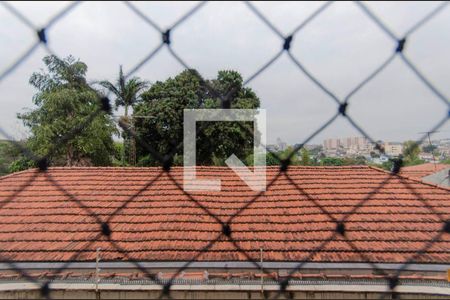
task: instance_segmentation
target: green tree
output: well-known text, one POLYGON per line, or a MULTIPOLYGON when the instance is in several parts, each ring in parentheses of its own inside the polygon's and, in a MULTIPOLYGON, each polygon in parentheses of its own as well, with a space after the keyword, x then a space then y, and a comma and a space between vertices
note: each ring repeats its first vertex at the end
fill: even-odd
POLYGON ((387 160, 389 161, 384 162, 381 164, 381 168, 382 168, 388 171, 392 171, 393 169, 394 164, 392 160, 387 160))
POLYGON ((345 165, 344 161, 342 158, 328 157, 324 157, 326 158, 322 158, 320 162, 321 162, 321 165, 326 166, 341 166, 345 165))
POLYGON ((420 147, 418 143, 414 141, 410 140, 409 140, 403 143, 403 157, 404 165, 414 165, 423 163, 424 161, 420 159, 419 158, 418 156, 420 152, 420 147))
MULTIPOLYGON (((141 116, 135 119, 135 128, 138 139, 147 143, 161 155, 176 154, 175 164, 180 164, 183 151, 182 147, 176 148, 183 140, 183 109, 221 108, 221 97, 229 96, 233 100, 229 103, 231 108, 242 109, 251 109, 258 108, 260 103, 255 93, 249 88, 243 87, 243 81, 241 75, 234 71, 219 71, 216 79, 202 81, 194 70, 185 70, 173 78, 170 78, 163 82, 156 82, 146 91, 142 95, 142 101, 137 104, 134 109, 134 116, 141 116), (207 86, 211 86, 215 93, 211 93, 207 86)), ((233 153, 242 159, 248 157, 253 151, 253 124, 248 122, 198 122, 196 126, 201 126, 197 136, 197 164, 201 165, 222 164, 227 157, 233 153), (247 130, 242 129, 247 126, 247 130)), ((137 143, 137 150, 140 165, 155 165, 160 163, 151 154, 147 148, 137 143)))
POLYGON ((380 156, 380 154, 375 151, 370 151, 370 156, 373 158, 379 158, 380 156))
POLYGON ((323 151, 323 147, 322 145, 318 145, 309 150, 308 151, 311 156, 317 156, 323 151))
POLYGON ((306 166, 311 164, 311 162, 309 152, 306 148, 302 148, 301 151, 301 157, 300 164, 306 166))
POLYGON ((24 156, 22 156, 20 157, 9 164, 8 169, 9 173, 12 173, 36 167, 36 162, 24 156))
MULTIPOLYGON (((142 91, 148 87, 149 83, 137 77, 126 79, 123 73, 122 66, 120 66, 118 77, 114 83, 109 81, 102 81, 98 83, 109 91, 115 95, 115 104, 116 110, 123 105, 124 109, 124 117, 121 119, 123 124, 128 124, 128 126, 132 126, 132 121, 128 117, 129 108, 134 106, 138 101, 139 103, 142 91)), ((127 131, 123 131, 122 136, 124 140, 124 143, 122 159, 122 164, 125 164, 125 158, 127 158, 127 163, 135 163, 133 160, 135 150, 134 148, 135 142, 133 138, 127 131)))
POLYGON ((366 164, 366 160, 364 156, 358 156, 353 158, 351 157, 346 157, 342 159, 344 165, 364 165, 366 164))
MULTIPOLYGON (((87 65, 71 56, 61 59, 53 55, 47 56, 43 59, 48 71, 34 72, 29 81, 38 91, 33 98, 33 102, 38 108, 17 115, 30 130, 32 135, 27 142, 27 146, 38 156, 47 156, 51 164, 71 166, 84 165, 110 165, 114 149, 112 134, 117 132, 110 116, 102 111, 98 93, 87 85, 86 79, 87 65), (77 128, 81 128, 72 136, 66 137, 77 128)), ((26 165, 26 163, 19 163, 19 165, 26 165)))
POLYGON ((10 164, 11 166, 11 164, 22 156, 21 154, 20 147, 25 145, 24 141, 14 142, 6 140, 0 140, 0 176, 4 175, 11 172, 10 164))
POLYGON ((123 73, 122 66, 120 66, 119 71, 119 75, 115 83, 108 81, 102 81, 98 83, 111 92, 115 95, 115 103, 116 109, 122 106, 125 108, 124 115, 126 118, 128 115, 129 108, 134 106, 140 99, 141 92, 148 87, 149 83, 137 77, 134 77, 129 79, 125 78, 123 73))
POLYGON ((266 165, 269 166, 280 165, 281 163, 277 157, 272 153, 268 152, 266 155, 266 165))
POLYGON ((112 165, 115 166, 123 166, 124 164, 124 144, 123 142, 115 141, 114 144, 114 151, 112 159, 112 165))
MULTIPOLYGON (((294 149, 292 146, 288 146, 284 151, 280 151, 277 153, 276 153, 278 157, 282 160, 286 160, 290 155, 290 160, 289 165, 300 165, 301 163, 298 156, 298 152, 293 153, 294 149)), ((278 164, 279 166, 280 162, 278 159, 276 164, 278 164)))
MULTIPOLYGON (((279 159, 272 153, 270 152, 266 152, 266 166, 273 166, 280 165, 281 163, 279 159)), ((253 154, 251 154, 247 156, 246 160, 246 164, 249 166, 253 166, 254 161, 253 160, 253 154)))

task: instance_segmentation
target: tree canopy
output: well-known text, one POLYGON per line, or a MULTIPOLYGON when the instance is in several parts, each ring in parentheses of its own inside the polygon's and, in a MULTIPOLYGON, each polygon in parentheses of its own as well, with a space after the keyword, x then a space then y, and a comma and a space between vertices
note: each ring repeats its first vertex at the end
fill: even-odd
POLYGON ((114 150, 112 135, 117 131, 110 116, 101 111, 101 104, 98 93, 88 85, 86 79, 87 65, 71 56, 61 59, 51 54, 43 59, 47 69, 33 74, 28 82, 38 90, 32 99, 37 108, 17 115, 30 130, 32 135, 27 142, 27 146, 39 157, 47 156, 51 164, 71 166, 82 165, 111 165, 111 156, 114 150), (65 137, 76 131, 69 139, 65 137))
MULTIPOLYGON (((116 110, 123 105, 124 109, 124 116, 121 118, 122 124, 126 124, 130 125, 130 121, 128 115, 129 108, 135 106, 140 100, 141 93, 147 88, 149 84, 147 81, 143 80, 138 77, 126 78, 123 72, 122 65, 119 69, 119 74, 115 82, 106 81, 100 81, 99 84, 115 96, 115 106, 116 110)), ((129 131, 123 131, 122 135, 124 142, 122 149, 123 152, 121 158, 122 165, 127 164, 135 165, 135 144, 134 137, 129 135, 129 131)))
POLYGON ((124 114, 126 118, 128 115, 128 109, 137 103, 140 99, 140 95, 143 90, 148 87, 149 83, 137 77, 133 77, 128 79, 123 75, 122 65, 119 69, 119 74, 115 82, 106 81, 100 81, 99 84, 109 91, 114 94, 115 98, 115 103, 116 109, 122 106, 126 109, 125 110, 124 114))
POLYGON ((419 158, 420 148, 419 144, 417 142, 410 140, 403 142, 403 159, 404 165, 415 165, 423 163, 424 161, 419 158))
MULTIPOLYGON (((182 164, 183 147, 175 148, 183 142, 183 109, 221 108, 220 97, 230 96, 230 108, 247 109, 254 109, 259 108, 260 103, 259 99, 251 89, 243 86, 243 79, 237 71, 219 71, 215 79, 203 81, 194 70, 185 70, 178 75, 163 82, 156 82, 146 91, 142 95, 142 101, 134 107, 134 126, 138 140, 145 141, 161 155, 175 153, 175 164, 182 164)), ((253 152, 253 128, 251 122, 198 122, 204 124, 197 124, 201 129, 197 134, 197 164, 202 165, 214 164, 222 165, 227 157, 233 153, 243 160, 253 152), (244 130, 245 125, 248 130, 244 130)), ((159 164, 145 146, 137 144, 137 151, 141 165, 155 165, 159 164)))
MULTIPOLYGON (((10 148, 0 144, 0 153, 20 153, 20 149, 30 149, 36 158, 46 157, 52 165, 76 166, 85 165, 135 165, 136 157, 140 166, 161 165, 160 158, 174 157, 174 165, 183 165, 183 121, 184 109, 216 109, 220 108, 249 109, 257 109, 260 105, 259 99, 253 90, 243 86, 243 78, 238 72, 230 70, 219 71, 215 78, 205 80, 194 70, 186 70, 164 81, 159 81, 149 86, 148 82, 137 77, 127 79, 124 75, 121 66, 116 82, 96 81, 99 85, 114 95, 116 109, 123 105, 125 109, 125 115, 120 118, 120 126, 128 129, 122 133, 123 141, 113 141, 113 134, 119 134, 111 116, 102 111, 101 93, 90 86, 86 81, 87 65, 71 56, 64 59, 51 55, 43 58, 46 69, 31 75, 29 83, 38 90, 32 99, 36 107, 18 115, 31 132, 31 138, 20 143, 21 147, 10 148), (133 113, 129 117, 129 108, 133 108, 133 113), (160 155, 156 155, 151 149, 155 150, 160 155), (224 103, 223 99, 231 100, 224 103)), ((225 165, 225 161, 231 154, 235 154, 249 165, 253 165, 253 155, 254 139, 252 122, 197 122, 196 140, 197 150, 197 165, 225 165)), ((290 157, 290 165, 312 165, 335 166, 360 164, 367 164, 366 157, 326 157, 322 152, 322 145, 309 150, 305 148, 292 154, 293 147, 274 153, 266 153, 266 165, 280 165, 280 161, 290 157)), ((6 172, 4 167, 9 164, 9 171, 16 171, 35 166, 36 162, 32 160, 26 155, 11 155, 12 159, 0 159, 0 171, 6 172)), ((402 165, 411 165, 424 162, 419 159, 420 145, 413 141, 406 141, 403 146, 402 165)), ((434 153, 436 145, 423 146, 423 151, 434 153)), ((392 161, 383 164, 384 169, 392 166, 392 161)), ((373 157, 380 156, 373 151, 369 154, 373 157)))

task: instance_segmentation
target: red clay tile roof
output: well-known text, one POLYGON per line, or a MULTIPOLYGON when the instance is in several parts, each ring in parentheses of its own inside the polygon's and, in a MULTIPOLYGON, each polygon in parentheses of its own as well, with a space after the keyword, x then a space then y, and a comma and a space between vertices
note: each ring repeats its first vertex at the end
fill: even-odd
MULTIPOLYGON (((222 192, 193 192, 192 197, 196 203, 175 185, 166 173, 157 168, 51 168, 46 172, 29 170, 0 178, 0 261, 95 261, 96 249, 100 247, 103 261, 131 260, 146 261, 187 261, 193 259, 205 261, 243 261, 248 259, 222 232, 222 227, 214 217, 204 212, 205 208, 225 223, 245 205, 249 206, 233 219, 230 226, 232 239, 252 259, 259 261, 262 247, 265 261, 363 262, 404 262, 408 260, 423 263, 448 263, 450 259, 450 234, 442 232, 444 221, 450 219, 450 190, 389 174, 383 171, 365 166, 348 166, 344 167, 290 167, 287 172, 291 181, 283 174, 277 177, 279 167, 268 168, 267 182, 275 180, 257 200, 249 204, 258 193, 253 191, 230 169, 219 167, 200 167, 196 169, 200 178, 222 178, 222 192), (345 238, 335 232, 337 222, 345 219, 345 238), (101 233, 100 222, 109 222, 110 240, 101 233), (215 239, 219 240, 205 252, 196 257, 201 249, 215 239), (416 252, 422 250, 423 254, 414 256, 416 252)), ((171 168, 170 175, 182 186, 182 167, 171 168)))
POLYGON ((430 163, 424 163, 426 164, 421 164, 419 165, 402 167, 400 173, 400 175, 407 177, 419 179, 440 171, 447 168, 450 168, 450 164, 430 163))

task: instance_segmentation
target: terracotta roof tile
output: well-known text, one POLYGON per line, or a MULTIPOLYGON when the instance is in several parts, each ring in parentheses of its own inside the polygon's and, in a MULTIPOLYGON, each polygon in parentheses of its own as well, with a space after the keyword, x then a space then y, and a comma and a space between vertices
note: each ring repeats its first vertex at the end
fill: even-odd
MULTIPOLYGON (((405 262, 409 260, 425 263, 448 263, 450 256, 450 236, 442 233, 443 221, 450 219, 450 190, 394 175, 366 166, 342 167, 290 167, 286 175, 279 176, 270 187, 245 209, 240 210, 259 193, 252 191, 231 169, 219 167, 197 167, 198 177, 222 179, 222 192, 192 192, 192 199, 177 187, 168 175, 157 168, 51 168, 45 173, 33 169, 0 178, 0 256, 1 260, 26 261, 95 261, 97 247, 101 248, 102 260, 183 261, 194 259, 212 261, 248 260, 247 256, 239 251, 236 246, 245 251, 250 258, 259 260, 260 248, 264 249, 264 260, 271 261, 356 262, 369 260, 375 262, 405 262), (235 244, 222 234, 222 226, 216 219, 226 222, 231 219, 231 237, 235 244), (101 222, 108 222, 111 233, 109 239, 101 235, 101 222), (334 232, 339 221, 345 221, 345 237, 334 232), (214 239, 218 239, 207 251, 197 256, 214 239)), ((182 168, 172 168, 170 175, 182 186, 182 168)), ((279 167, 268 168, 268 183, 278 174, 279 167)))
POLYGON ((432 163, 424 163, 426 164, 422 164, 413 166, 408 166, 401 168, 400 174, 403 176, 413 178, 420 179, 427 176, 445 169, 450 168, 450 164, 432 163))

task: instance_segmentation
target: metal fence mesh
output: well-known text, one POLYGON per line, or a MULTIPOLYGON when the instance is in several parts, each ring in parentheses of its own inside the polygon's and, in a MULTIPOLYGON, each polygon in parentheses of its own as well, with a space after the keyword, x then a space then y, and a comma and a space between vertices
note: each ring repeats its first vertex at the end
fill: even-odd
MULTIPOLYGON (((190 266, 202 253, 206 252, 221 238, 226 237, 259 270, 260 264, 253 260, 233 239, 233 220, 261 196, 263 192, 252 198, 237 212, 224 222, 187 192, 183 190, 182 185, 171 174, 172 157, 182 144, 176 146, 168 153, 159 153, 143 140, 136 140, 149 151, 162 165, 159 175, 147 183, 139 193, 131 197, 104 221, 62 186, 47 172, 48 156, 40 157, 18 144, 24 154, 36 162, 41 172, 45 173, 48 180, 75 203, 82 208, 98 222, 99 230, 97 236, 86 247, 100 239, 107 239, 112 246, 120 252, 151 280, 162 286, 162 296, 170 297, 171 287, 175 277, 190 266), (139 263, 128 256, 126 251, 110 238, 112 232, 108 223, 113 216, 123 209, 142 191, 149 188, 164 172, 187 197, 207 214, 215 219, 222 226, 222 233, 214 239, 186 264, 168 281, 158 279, 139 263)), ((301 60, 290 52, 292 40, 319 15, 329 8, 332 2, 326 2, 299 24, 289 35, 285 35, 251 3, 246 2, 248 9, 262 21, 261 26, 267 26, 280 40, 280 51, 244 81, 244 85, 248 84, 262 73, 283 55, 287 56, 296 67, 302 72, 324 93, 330 97, 330 105, 336 105, 336 111, 334 115, 313 132, 284 159, 277 157, 280 163, 279 173, 267 186, 268 191, 278 177, 284 175, 300 192, 304 193, 302 187, 289 177, 289 159, 303 148, 303 146, 332 124, 339 117, 345 118, 359 133, 375 144, 380 152, 384 151, 382 145, 378 144, 375 139, 359 126, 346 111, 351 102, 353 95, 376 77, 398 57, 433 94, 444 103, 447 109, 446 116, 431 128, 430 132, 437 130, 445 124, 450 117, 450 101, 416 66, 403 51, 410 36, 428 21, 447 7, 448 2, 437 5, 436 8, 411 27, 403 36, 397 36, 385 24, 380 17, 376 16, 365 3, 355 2, 356 6, 387 36, 397 44, 391 55, 341 99, 332 92, 304 66, 301 60)), ((310 251, 309 258, 311 258, 331 241, 339 237, 344 241, 379 273, 387 276, 390 296, 395 295, 395 289, 399 282, 398 276, 412 262, 430 248, 441 236, 450 232, 450 223, 422 197, 416 197, 442 221, 442 231, 430 239, 428 243, 400 267, 393 276, 387 274, 368 259, 351 241, 346 239, 346 220, 399 172, 402 166, 402 160, 395 160, 391 176, 384 181, 359 203, 343 219, 337 219, 324 208, 312 197, 305 193, 309 200, 313 202, 330 221, 336 224, 335 233, 318 247, 310 251)), ((141 18, 150 27, 160 33, 161 41, 157 47, 153 49, 125 75, 129 77, 150 61, 165 46, 173 58, 199 78, 202 84, 211 94, 220 97, 223 108, 229 108, 232 101, 233 88, 226 96, 216 92, 189 63, 182 59, 182 55, 176 53, 172 46, 172 33, 190 18, 195 18, 196 14, 207 2, 202 2, 190 9, 171 26, 165 30, 132 3, 125 2, 126 6, 135 14, 136 18, 141 18)), ((37 34, 33 45, 5 70, 0 73, 0 83, 30 56, 38 47, 42 47, 50 54, 57 55, 49 46, 47 32, 49 28, 54 27, 80 3, 73 2, 49 20, 44 27, 38 28, 18 10, 6 2, 1 5, 37 34)), ((65 136, 56 141, 55 146, 71 139, 76 135, 99 114, 111 114, 111 106, 108 96, 99 96, 99 109, 65 136)), ((0 256, 0 260, 6 262, 26 279, 41 286, 42 295, 49 298, 51 289, 49 282, 43 283, 16 266, 15 262, 6 260, 0 256)), ((275 295, 277 299, 280 295, 289 296, 287 290, 292 274, 303 268, 305 261, 297 265, 286 279, 279 280, 279 292, 275 295)), ((136 133, 118 120, 118 126, 136 138, 136 133)), ((19 192, 1 201, 0 209, 13 200, 19 192)), ((4 129, 0 128, 0 134, 13 140, 4 129)), ((63 272, 70 262, 66 262, 56 273, 63 272)), ((414 194, 420 195, 413 187, 405 183, 414 194)), ((423 142, 427 136, 426 132, 417 142, 423 142)), ((33 181, 34 176, 24 186, 33 181)), ((69 260, 76 261, 76 256, 69 260)))

